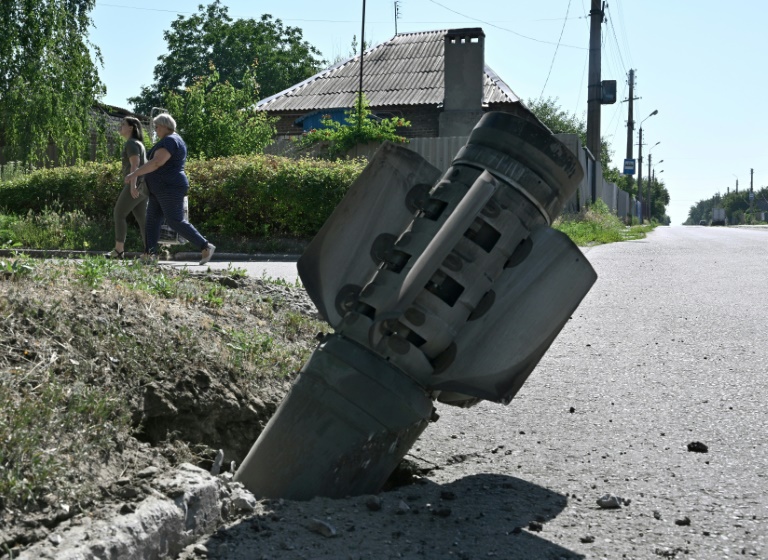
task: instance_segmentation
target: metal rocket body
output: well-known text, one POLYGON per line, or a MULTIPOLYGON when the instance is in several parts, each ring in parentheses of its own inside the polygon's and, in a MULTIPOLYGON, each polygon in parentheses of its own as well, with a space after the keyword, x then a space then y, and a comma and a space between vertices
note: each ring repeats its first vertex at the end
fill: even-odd
POLYGON ((292 388, 234 477, 259 496, 304 499, 319 496, 340 497, 378 491, 428 424, 436 401, 467 407, 481 400, 509 403, 596 280, 596 274, 579 249, 565 235, 549 227, 584 175, 575 155, 538 122, 505 113, 485 113, 448 169, 442 173, 414 152, 392 144, 383 145, 299 259, 298 271, 310 297, 335 332, 324 339, 305 365, 292 388))

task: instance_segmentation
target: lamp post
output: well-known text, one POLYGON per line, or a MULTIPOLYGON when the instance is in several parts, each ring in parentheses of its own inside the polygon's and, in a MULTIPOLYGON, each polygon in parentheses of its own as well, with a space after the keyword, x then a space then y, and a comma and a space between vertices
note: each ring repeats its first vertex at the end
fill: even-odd
POLYGON ((640 122, 639 131, 639 139, 638 162, 638 199, 640 203, 640 213, 639 219, 642 224, 643 218, 642 181, 642 137, 643 133, 642 126, 645 120, 659 113, 655 110, 640 122))

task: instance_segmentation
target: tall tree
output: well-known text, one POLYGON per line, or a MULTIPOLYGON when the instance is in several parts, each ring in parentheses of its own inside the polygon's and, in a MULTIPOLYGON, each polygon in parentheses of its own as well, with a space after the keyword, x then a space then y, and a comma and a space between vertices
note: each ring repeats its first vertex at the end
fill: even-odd
MULTIPOLYGON (((530 110, 554 133, 569 133, 578 135, 583 145, 586 145, 586 122, 575 115, 567 113, 558 105, 556 97, 547 99, 529 100, 527 104, 530 110)), ((623 174, 618 168, 610 166, 611 146, 607 141, 601 138, 601 147, 600 160, 603 171, 603 178, 607 181, 613 182, 622 190, 633 196, 637 196, 637 184, 634 178, 623 174)), ((662 181, 655 181, 652 187, 653 217, 662 222, 670 200, 668 192, 662 181)))
POLYGON ((653 178, 651 184, 651 202, 652 206, 651 213, 651 217, 661 223, 665 222, 666 209, 670 202, 670 195, 663 181, 653 178))
POLYGON ((265 146, 269 145, 275 132, 273 124, 276 119, 267 116, 265 112, 256 110, 253 101, 258 92, 258 87, 252 71, 246 74, 242 88, 236 88, 228 82, 222 82, 216 69, 211 65, 208 76, 198 78, 182 93, 168 93, 166 106, 175 117, 178 123, 180 133, 188 146, 190 155, 197 157, 223 157, 263 152, 265 146))
POLYGON ((93 105, 106 91, 98 76, 96 63, 101 63, 100 50, 88 42, 88 28, 91 23, 90 15, 96 0, 1 0, 0 5, 0 141, 3 145, 3 155, 7 160, 14 159, 35 163, 45 160, 48 144, 53 141, 58 148, 60 158, 66 160, 85 156, 89 145, 93 105), (92 58, 90 48, 94 50, 96 62, 92 58))
POLYGON ((319 71, 326 61, 320 59, 320 52, 304 40, 301 29, 284 25, 280 19, 273 20, 271 15, 265 14, 259 19, 233 19, 219 0, 207 6, 200 5, 197 13, 189 17, 179 16, 164 35, 169 51, 160 57, 154 71, 155 84, 144 86, 138 96, 129 99, 136 112, 149 114, 153 106, 161 106, 165 91, 178 91, 192 84, 196 78, 209 75, 209 64, 213 64, 219 73, 222 82, 228 82, 235 88, 243 88, 245 77, 256 63, 256 79, 260 87, 261 95, 265 97, 286 89, 319 71))

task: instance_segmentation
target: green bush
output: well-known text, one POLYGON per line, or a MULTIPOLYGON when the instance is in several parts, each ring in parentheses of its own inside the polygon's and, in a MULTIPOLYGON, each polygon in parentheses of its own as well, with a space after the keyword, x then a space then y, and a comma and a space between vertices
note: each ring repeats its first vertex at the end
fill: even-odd
POLYGON ((249 237, 272 236, 307 237, 314 235, 343 197, 349 186, 364 168, 365 160, 354 160, 334 162, 315 159, 294 160, 273 156, 236 157, 198 162, 190 166, 189 174, 192 184, 190 198, 192 221, 209 231, 219 232, 228 236, 244 235, 249 237))
POLYGON ((323 127, 309 131, 299 138, 295 140, 297 148, 307 148, 318 144, 322 146, 320 153, 324 153, 331 159, 342 157, 346 154, 355 146, 372 142, 377 143, 388 141, 395 143, 404 143, 408 140, 398 132, 398 128, 406 128, 411 126, 410 122, 400 117, 386 118, 374 118, 369 108, 369 104, 363 93, 356 103, 346 114, 345 125, 333 120, 329 115, 323 116, 323 127))
POLYGON ((586 246, 596 244, 609 243, 644 237, 649 228, 641 226, 626 227, 617 216, 613 214, 604 201, 598 199, 595 203, 588 206, 579 213, 560 216, 554 223, 553 227, 569 236, 578 246, 586 246))
MULTIPOLYGON (((255 155, 189 161, 186 168, 190 181, 190 221, 208 236, 225 235, 231 237, 257 238, 274 236, 304 238, 313 236, 343 197, 350 184, 355 180, 366 164, 363 159, 332 162, 315 159, 294 160, 276 156, 255 155)), ((62 213, 78 211, 89 217, 110 223, 115 201, 122 187, 119 163, 88 163, 81 166, 38 170, 26 176, 0 183, 0 209, 14 215, 43 214, 53 207, 62 213)))

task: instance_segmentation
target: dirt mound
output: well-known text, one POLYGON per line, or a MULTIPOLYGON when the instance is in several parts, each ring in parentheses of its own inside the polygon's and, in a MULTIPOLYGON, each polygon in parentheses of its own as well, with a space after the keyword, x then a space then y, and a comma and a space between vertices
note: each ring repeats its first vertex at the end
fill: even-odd
POLYGON ((217 273, 193 274, 185 270, 93 259, 76 262, 38 261, 19 257, 0 261, 0 347, 0 490, 0 557, 11 555, 50 534, 57 526, 84 512, 96 517, 130 510, 152 493, 151 476, 139 476, 149 468, 165 470, 186 461, 209 471, 219 449, 224 451, 223 473, 243 458, 284 395, 296 373, 315 346, 317 333, 326 329, 303 288, 248 277, 236 268, 217 273))

